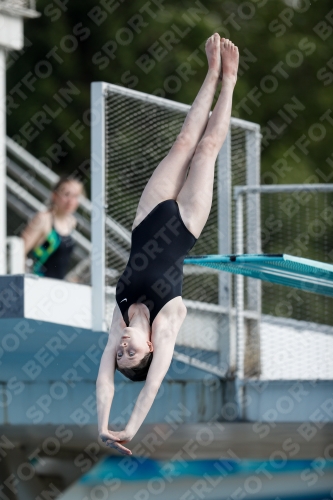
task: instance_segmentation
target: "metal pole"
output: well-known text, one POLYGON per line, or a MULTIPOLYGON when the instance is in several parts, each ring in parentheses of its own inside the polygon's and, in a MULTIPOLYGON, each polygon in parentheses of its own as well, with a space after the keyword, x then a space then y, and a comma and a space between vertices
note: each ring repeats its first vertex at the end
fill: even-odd
MULTIPOLYGON (((247 290, 246 309, 257 312, 257 319, 247 319, 245 347, 244 372, 246 376, 260 376, 260 329, 262 281, 251 278, 246 279, 247 290)), ((260 193, 254 193, 246 195, 246 244, 245 253, 252 254, 257 254, 261 253, 261 229, 260 206, 260 193)), ((260 129, 253 131, 246 131, 246 178, 248 186, 257 186, 260 182, 260 129)))
POLYGON ((0 107, 1 105, 0 114, 0 274, 6 274, 7 263, 6 262, 6 237, 7 229, 6 200, 6 110, 5 106, 6 84, 6 52, 4 48, 0 47, 0 70, 1 74, 0 79, 0 107))
POLYGON ((25 261, 24 242, 22 238, 14 236, 7 238, 7 243, 9 247, 9 259, 8 266, 9 274, 24 274, 25 270, 25 261))
POLYGON ((91 264, 92 296, 92 327, 93 331, 102 331, 104 328, 105 306, 105 127, 104 86, 103 82, 93 82, 91 85, 91 107, 92 115, 91 138, 91 195, 92 207, 91 230, 92 245, 91 264))
MULTIPOLYGON (((237 370, 236 372, 237 378, 244 379, 244 279, 243 275, 238 275, 237 273, 236 278, 236 344, 233 348, 235 351, 236 356, 237 370)), ((240 194, 236 200, 236 252, 238 255, 242 255, 244 251, 243 226, 243 195, 240 194)))
POLYGON ((331 192, 333 189, 333 184, 281 184, 279 185, 269 185, 247 186, 236 186, 234 189, 234 198, 236 199, 240 193, 263 193, 267 194, 269 193, 306 192, 316 191, 321 192, 331 192))
MULTIPOLYGON (((242 420, 244 411, 244 373, 245 351, 244 313, 244 276, 237 274, 235 278, 236 284, 236 301, 236 329, 235 344, 233 347, 235 353, 236 363, 235 392, 235 397, 238 410, 238 418, 242 420)), ((243 196, 240 192, 236 200, 236 253, 242 255, 244 251, 244 245, 243 200, 243 196)))
MULTIPOLYGON (((217 159, 217 169, 218 227, 218 253, 223 255, 231 253, 231 177, 231 133, 230 127, 217 159)), ((220 272, 218 276, 218 290, 219 304, 227 309, 227 314, 220 315, 221 319, 219 323, 219 362, 220 368, 227 365, 231 374, 234 370, 235 366, 231 361, 231 345, 232 341, 231 322, 231 308, 232 278, 230 273, 222 273, 220 272)))

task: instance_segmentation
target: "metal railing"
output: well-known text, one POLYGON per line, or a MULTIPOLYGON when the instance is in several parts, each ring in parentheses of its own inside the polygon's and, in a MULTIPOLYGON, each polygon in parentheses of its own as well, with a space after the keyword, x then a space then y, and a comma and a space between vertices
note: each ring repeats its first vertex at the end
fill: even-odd
POLYGON ((24 261, 25 261, 24 242, 22 238, 13 236, 11 237, 7 237, 6 241, 7 251, 7 274, 24 274, 25 270, 25 266, 24 261))
MULTIPOLYGON (((32 217, 35 212, 47 209, 46 205, 51 195, 52 186, 59 180, 59 176, 10 138, 6 137, 7 153, 7 167, 8 175, 7 179, 8 201, 9 206, 21 217, 26 220, 32 217)), ((90 241, 91 233, 90 224, 92 205, 89 199, 83 196, 80 199, 79 208, 76 216, 78 223, 77 229, 73 236, 79 247, 74 249, 78 264, 66 275, 68 279, 82 278, 85 283, 90 282, 90 256, 91 248, 90 241)), ((116 241, 107 241, 111 249, 126 263, 128 257, 131 238, 130 232, 115 221, 111 217, 107 217, 106 224, 110 233, 117 236, 116 241)))
POLYGON ((38 17, 41 15, 36 10, 36 0, 0 0, 0 11, 3 11, 12 14, 25 17, 38 17))

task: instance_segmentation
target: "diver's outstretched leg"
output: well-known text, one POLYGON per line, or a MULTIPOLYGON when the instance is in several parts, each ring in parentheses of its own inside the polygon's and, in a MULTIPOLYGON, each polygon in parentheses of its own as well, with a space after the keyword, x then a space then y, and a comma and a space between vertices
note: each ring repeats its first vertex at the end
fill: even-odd
POLYGON ((187 115, 181 130, 175 142, 167 155, 159 164, 154 171, 142 193, 134 223, 133 228, 159 203, 167 199, 176 199, 184 184, 188 168, 197 146, 206 128, 213 100, 218 83, 221 70, 220 37, 218 33, 216 33, 206 40, 206 51, 209 68, 205 79, 187 115))
POLYGON ((190 169, 186 180, 177 198, 181 214, 185 224, 194 235, 198 238, 208 218, 212 203, 214 176, 214 169, 217 156, 221 148, 227 134, 229 126, 231 114, 233 90, 236 83, 239 57, 238 49, 231 41, 222 39, 221 47, 222 61, 223 66, 222 89, 210 118, 203 136, 196 148, 195 153, 190 164, 190 169))

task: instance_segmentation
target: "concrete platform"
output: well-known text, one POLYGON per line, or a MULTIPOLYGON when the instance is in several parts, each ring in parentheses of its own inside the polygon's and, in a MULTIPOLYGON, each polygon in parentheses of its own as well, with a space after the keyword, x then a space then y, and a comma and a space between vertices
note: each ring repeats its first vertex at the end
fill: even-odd
MULTIPOLYGON (((91 287, 31 276, 18 275, 0 277, 0 423, 16 425, 58 424, 75 425, 97 424, 95 386, 101 356, 107 340, 107 333, 91 331, 91 287)), ((323 422, 333 421, 333 381, 308 378, 277 380, 261 379, 235 380, 221 377, 174 359, 146 420, 147 424, 163 423, 168 412, 174 412, 174 418, 182 418, 183 424, 194 424, 217 421, 222 422, 244 421, 251 422, 267 422, 271 428, 278 422, 318 422, 318 429, 323 422)), ((111 413, 111 421, 120 425, 125 422, 144 383, 133 383, 116 371, 116 391, 111 413)), ((195 358, 200 352, 195 346, 187 347, 183 345, 177 347, 195 358)), ((196 322, 200 311, 196 310, 196 322)))

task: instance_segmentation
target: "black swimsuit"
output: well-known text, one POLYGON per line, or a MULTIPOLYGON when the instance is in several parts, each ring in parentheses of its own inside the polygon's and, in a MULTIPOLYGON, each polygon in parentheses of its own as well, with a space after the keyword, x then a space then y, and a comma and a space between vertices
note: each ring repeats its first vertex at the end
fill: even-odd
POLYGON ((50 232, 43 243, 37 247, 33 248, 32 255, 34 262, 33 269, 33 273, 41 276, 58 279, 63 279, 67 272, 70 259, 74 245, 74 241, 71 235, 62 235, 55 229, 53 215, 52 218, 52 228, 50 232))
POLYGON ((183 273, 183 262, 186 256, 196 243, 197 239, 187 228, 182 220, 176 200, 168 199, 158 204, 142 221, 132 232, 132 244, 129 259, 125 269, 118 281, 116 288, 116 300, 122 313, 125 323, 129 327, 128 309, 132 303, 144 303, 150 311, 150 326, 164 305, 172 299, 182 295, 183 273))

